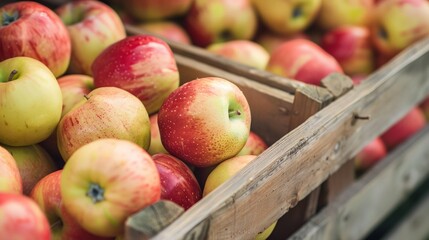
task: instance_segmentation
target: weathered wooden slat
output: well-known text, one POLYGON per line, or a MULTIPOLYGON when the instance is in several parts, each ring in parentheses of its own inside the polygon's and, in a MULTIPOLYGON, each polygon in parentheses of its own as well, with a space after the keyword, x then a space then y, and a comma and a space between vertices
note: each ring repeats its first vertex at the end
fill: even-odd
MULTIPOLYGON (((424 180, 429 176, 429 132, 429 126, 423 130, 386 157, 360 179, 351 186, 333 202, 312 219, 302 228, 291 237, 291 240, 330 239, 362 239, 374 228, 424 180)), ((413 238, 399 238, 402 239, 415 239, 413 238)), ((427 224, 424 229, 428 231, 427 224)))
POLYGON ((207 239, 224 239, 251 238, 281 216, 318 186, 365 145, 403 116, 429 93, 429 87, 427 62, 429 61, 429 40, 425 39, 411 47, 371 76, 363 83, 311 117, 304 123, 279 140, 235 176, 215 190, 187 211, 173 223, 157 235, 154 239, 186 239, 187 234, 198 225, 209 222, 207 239), (355 120, 356 114, 372 116, 370 121, 355 120))

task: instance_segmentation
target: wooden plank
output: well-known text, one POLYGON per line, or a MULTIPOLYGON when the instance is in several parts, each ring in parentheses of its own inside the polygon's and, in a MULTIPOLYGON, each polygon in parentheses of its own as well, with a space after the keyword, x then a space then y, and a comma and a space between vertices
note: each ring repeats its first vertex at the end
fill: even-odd
POLYGON ((362 239, 379 223, 424 180, 429 176, 429 163, 427 160, 429 156, 429 126, 397 149, 376 165, 359 180, 350 187, 333 202, 312 219, 302 228, 291 237, 292 240, 327 239, 362 239))
POLYGON ((427 62, 429 61, 429 38, 414 45, 394 59, 390 64, 386 65, 373 74, 364 82, 310 118, 271 146, 237 174, 185 212, 178 219, 157 235, 153 239, 186 239, 189 233, 198 225, 209 222, 208 239, 224 239, 251 238, 281 216, 323 182, 332 173, 339 169, 345 161, 355 155, 369 142, 384 131, 403 116, 429 93, 429 87, 427 62), (356 114, 372 116, 370 121, 355 120, 356 114))

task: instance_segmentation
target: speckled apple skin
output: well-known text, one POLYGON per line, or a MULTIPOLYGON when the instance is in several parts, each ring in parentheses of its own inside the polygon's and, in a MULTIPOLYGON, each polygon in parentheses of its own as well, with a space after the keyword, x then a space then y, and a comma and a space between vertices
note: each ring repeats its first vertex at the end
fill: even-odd
POLYGON ((206 167, 214 165, 236 155, 242 148, 246 142, 250 131, 251 116, 249 106, 246 98, 240 89, 234 84, 224 79, 213 77, 209 77, 194 80, 184 84, 171 94, 165 101, 158 113, 158 124, 162 142, 166 150, 171 154, 188 163, 198 167, 206 167), (229 110, 233 111, 238 110, 241 114, 229 117, 229 110))

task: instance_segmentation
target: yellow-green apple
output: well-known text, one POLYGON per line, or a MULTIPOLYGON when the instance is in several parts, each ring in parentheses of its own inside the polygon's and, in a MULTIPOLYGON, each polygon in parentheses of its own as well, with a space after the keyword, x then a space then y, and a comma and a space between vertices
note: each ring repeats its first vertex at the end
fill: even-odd
POLYGON ((21 194, 0 192, 0 236, 4 239, 24 240, 28 239, 47 240, 51 239, 50 227, 47 219, 37 204, 29 197, 21 194))
POLYGON ((224 42, 210 44, 207 48, 208 51, 239 63, 259 69, 264 70, 269 58, 269 54, 262 46, 255 42, 248 40, 232 40, 224 42))
POLYGON ((150 146, 148 150, 147 150, 150 155, 153 155, 159 153, 168 153, 167 151, 162 144, 162 142, 160 136, 158 124, 158 114, 156 113, 154 114, 153 114, 149 117, 150 123, 150 129, 151 137, 150 146))
POLYGON ((335 58, 312 41, 305 39, 293 39, 281 44, 271 55, 266 70, 278 75, 315 85, 320 85, 320 81, 329 74, 336 72, 343 73, 343 70, 335 58))
POLYGON ((62 170, 58 170, 47 175, 38 181, 31 192, 30 196, 39 206, 47 218, 51 227, 52 239, 70 240, 81 239, 101 240, 114 239, 112 238, 100 237, 92 234, 82 228, 78 222, 70 215, 62 203, 61 188, 61 178, 62 170))
POLYGON ((168 154, 159 153, 152 156, 158 170, 160 176, 161 184, 161 199, 169 200, 174 202, 186 210, 188 209, 201 199, 202 193, 200 186, 195 176, 189 167, 183 162, 172 155, 168 154))
POLYGON ((424 128, 426 124, 426 120, 424 115, 422 111, 418 107, 414 107, 398 121, 388 129, 380 136, 385 145, 388 150, 392 150, 393 149, 405 141, 419 131, 424 128))
POLYGON ((123 5, 125 10, 132 16, 137 19, 141 21, 154 20, 160 20, 174 17, 181 16, 187 13, 193 1, 191 0, 178 0, 174 1, 166 0, 123 0, 121 4, 123 5))
POLYGON ((384 55, 392 57, 413 43, 429 35, 429 2, 425 0, 385 0, 377 4, 375 10, 375 17, 371 25, 371 34, 374 45, 377 51, 384 55))
POLYGON ((19 170, 22 180, 23 192, 25 195, 29 195, 31 191, 38 181, 44 177, 52 172, 56 171, 58 167, 54 161, 48 153, 42 147, 35 143, 34 145, 15 147, 4 145, 3 146, 14 158, 19 170))
POLYGON ((128 92, 119 88, 113 87, 101 87, 93 90, 89 94, 61 119, 57 128, 57 140, 58 148, 64 161, 67 161, 70 156, 74 152, 80 147, 88 143, 101 138, 112 138, 128 140, 137 144, 147 150, 150 144, 150 125, 148 113, 140 100, 128 92))
POLYGON ((317 17, 314 22, 320 27, 325 30, 329 30, 341 26, 351 25, 356 26, 368 26, 372 23, 373 19, 375 5, 374 0, 322 0, 321 8, 317 17))
MULTIPOLYGON (((217 166, 211 171, 206 180, 203 191, 203 197, 207 196, 211 192, 235 175, 243 168, 257 157, 254 155, 245 155, 233 157, 224 161, 217 166)), ((255 236, 256 239, 265 239, 269 237, 273 230, 277 222, 277 220, 262 232, 255 236)))
POLYGON ((70 61, 71 51, 71 42, 66 28, 62 21, 52 10, 45 6, 36 2, 30 1, 21 1, 8 4, 0 8, 0 61, 10 58, 20 56, 27 56, 39 60, 51 70, 56 77, 62 75, 68 67, 70 61))
POLYGON ((427 121, 429 121, 429 96, 425 98, 419 105, 420 108, 425 115, 427 121))
POLYGON ((246 143, 250 130, 251 117, 250 110, 246 97, 243 93, 236 85, 225 79, 216 77, 207 77, 193 80, 182 85, 167 97, 158 113, 158 124, 162 143, 166 150, 172 155, 191 165, 199 167, 207 167, 221 162, 224 160, 236 155, 246 143))
POLYGON ((256 133, 252 131, 250 131, 248 138, 244 146, 241 150, 237 155, 237 156, 246 155, 258 155, 260 154, 268 148, 268 146, 262 138, 256 133))
POLYGON ((276 48, 285 42, 297 38, 310 39, 308 35, 303 32, 287 36, 274 33, 270 31, 264 30, 266 31, 261 31, 255 36, 255 40, 253 40, 267 50, 270 55, 274 50, 276 48))
POLYGON ((202 47, 207 47, 208 45, 213 43, 236 39, 244 39, 248 40, 252 39, 256 32, 258 26, 257 15, 251 3, 251 0, 237 0, 233 1, 227 0, 194 0, 191 7, 185 18, 185 28, 189 34, 193 43, 202 47))
POLYGON ((148 113, 151 114, 157 112, 162 103, 169 94, 179 86, 179 75, 175 59, 173 53, 168 45, 162 40, 156 37, 148 35, 137 35, 135 36, 130 36, 112 45, 106 49, 97 57, 92 66, 95 87, 102 87, 111 86, 120 88, 128 91, 140 99, 143 103, 148 113))
POLYGON ((363 172, 369 169, 382 159, 387 155, 387 150, 383 142, 380 137, 376 137, 376 138, 366 145, 356 156, 354 161, 355 161, 356 170, 360 172, 363 172))
POLYGON ((272 0, 268 1, 260 0, 253 0, 252 2, 264 25, 272 31, 284 35, 292 35, 298 33, 303 32, 312 24, 318 13, 321 5, 322 0, 272 0))
POLYGON ((375 68, 375 59, 372 46, 369 28, 360 26, 339 26, 341 27, 334 28, 324 34, 320 44, 322 48, 336 59, 342 68, 345 74, 352 76, 355 75, 367 75, 373 72, 375 68))
POLYGON ((7 151, 4 147, 0 146, 0 192, 5 192, 21 194, 23 192, 22 179, 16 162, 12 155, 7 151))
POLYGON ((6 144, 12 146, 23 146, 38 143, 46 139, 54 130, 60 119, 61 115, 62 99, 60 87, 53 73, 41 62, 33 58, 27 57, 13 57, 0 62, 0 123, 0 143, 6 144))
POLYGON ((132 142, 125 140, 104 138, 94 141, 83 146, 76 151, 66 163, 63 169, 61 180, 61 194, 64 206, 70 214, 85 229, 93 234, 108 237, 113 237, 123 233, 125 220, 129 216, 159 200, 161 193, 161 186, 159 174, 153 159, 144 149, 132 142))
POLYGON ((126 37, 124 26, 119 16, 110 6, 98 1, 75 1, 64 4, 55 10, 58 15, 66 26, 71 39, 72 51, 69 72, 90 75, 92 75, 91 65, 96 57, 106 48, 112 44, 126 37))
POLYGON ((163 37, 166 39, 180 43, 187 44, 191 44, 191 42, 190 38, 188 34, 182 26, 175 22, 171 21, 157 21, 155 22, 145 22, 137 24, 134 26, 136 27, 145 31, 146 31, 151 34, 155 34, 158 37, 163 37))

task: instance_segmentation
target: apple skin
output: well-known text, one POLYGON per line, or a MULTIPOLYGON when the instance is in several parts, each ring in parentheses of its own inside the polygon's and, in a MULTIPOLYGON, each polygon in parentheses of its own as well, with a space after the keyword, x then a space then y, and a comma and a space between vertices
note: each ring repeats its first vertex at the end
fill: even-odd
POLYGON ((371 34, 373 43, 376 50, 388 58, 395 55, 413 43, 429 35, 429 2, 425 0, 385 0, 377 4, 375 10, 373 23, 371 26, 371 34))
POLYGON ((186 210, 192 206, 202 198, 202 192, 199 184, 195 176, 189 167, 185 163, 171 155, 167 154, 160 153, 152 156, 153 159, 157 167, 160 176, 161 184, 161 199, 170 200, 181 206, 186 210))
POLYGON ((62 170, 57 170, 47 175, 38 181, 34 188, 31 192, 30 196, 39 206, 47 218, 51 226, 51 231, 53 239, 69 240, 80 239, 102 240, 113 239, 111 238, 100 237, 92 234, 83 229, 75 219, 74 220, 63 206, 60 187, 62 170))
POLYGON ((84 145, 75 152, 66 163, 63 169, 61 180, 61 192, 64 206, 73 218, 86 230, 96 235, 107 237, 113 237, 123 233, 125 220, 129 216, 159 200, 161 195, 161 186, 159 173, 152 158, 144 149, 132 142, 125 140, 104 138, 84 145))
POLYGON ((380 136, 385 145, 388 150, 392 150, 393 149, 405 141, 419 131, 424 128, 426 124, 426 120, 424 115, 422 111, 417 107, 413 107, 407 114, 393 125, 380 136))
POLYGON ((150 34, 154 34, 158 37, 163 37, 168 40, 173 41, 184 44, 191 44, 191 42, 190 38, 188 34, 182 26, 172 21, 160 21, 156 22, 145 22, 137 24, 134 26, 145 31, 149 32, 150 34))
POLYGON ((287 36, 282 35, 278 34, 268 31, 260 31, 255 38, 255 42, 257 43, 267 50, 270 55, 274 50, 275 49, 283 43, 290 40, 295 39, 310 39, 310 37, 306 34, 302 32, 295 34, 287 36))
POLYGON ((355 160, 355 165, 357 170, 360 171, 365 171, 369 169, 382 159, 387 156, 387 150, 383 142, 380 137, 377 137, 369 143, 356 155, 355 160))
POLYGON ((55 162, 47 152, 42 147, 35 143, 34 145, 15 147, 3 145, 4 148, 9 151, 15 160, 19 170, 22 179, 23 191, 24 195, 29 195, 31 191, 38 181, 44 177, 52 172, 56 171, 58 168, 55 162))
POLYGON ((237 156, 248 155, 258 155, 260 154, 268 148, 268 146, 262 138, 256 133, 252 131, 250 131, 248 138, 244 146, 241 150, 237 155, 237 156))
POLYGON ((14 193, 18 194, 22 194, 23 188, 22 179, 16 162, 12 155, 4 147, 0 146, 0 192, 14 193))
POLYGON ((375 68, 375 55, 374 57, 371 41, 370 31, 367 27, 355 26, 341 26, 333 29, 324 34, 321 43, 322 48, 336 59, 342 68, 345 74, 350 75, 367 75, 373 72, 375 68))
POLYGON ((149 117, 150 123, 151 140, 149 149, 147 150, 150 155, 154 155, 158 153, 168 153, 167 151, 162 144, 158 124, 158 114, 156 113, 154 114, 153 114, 149 117))
POLYGON ((0 44, 0 61, 19 56, 31 57, 40 61, 49 68, 56 77, 60 76, 65 73, 70 62, 71 50, 71 42, 66 28, 59 17, 50 9, 43 5, 32 1, 23 1, 7 4, 0 8, 0 44), (14 16, 16 13, 16 20, 14 16), (5 17, 7 14, 8 18, 5 17))
POLYGON ((237 0, 233 1, 223 0, 199 0, 193 2, 191 7, 185 18, 185 28, 189 34, 193 43, 198 46, 205 47, 213 43, 222 42, 235 39, 250 40, 255 35, 258 24, 256 13, 252 5, 250 0, 237 0))
POLYGON ((162 20, 183 15, 187 13, 193 1, 191 0, 177 0, 173 1, 167 0, 123 0, 122 4, 127 12, 133 17, 141 21, 156 20, 162 20))
POLYGON ((75 1, 64 4, 55 10, 66 26, 71 39, 72 51, 69 72, 81 74, 92 75, 91 65, 97 56, 106 48, 112 44, 126 37, 124 26, 118 14, 109 6, 99 1, 75 1))
POLYGON ((62 118, 57 127, 57 144, 62 157, 65 161, 80 147, 88 143, 101 138, 114 138, 128 140, 148 150, 150 143, 150 124, 148 114, 142 102, 133 95, 126 91, 115 87, 101 87, 93 90, 87 96, 62 118))
POLYGON ((24 195, 11 193, 0 192, 0 217, 0 236, 4 237, 8 236, 8 239, 21 240, 33 239, 42 240, 50 240, 51 238, 50 226, 46 217, 36 203, 30 198, 24 195))
POLYGON ((268 62, 269 58, 269 54, 262 46, 255 42, 248 40, 231 40, 224 42, 210 44, 206 49, 210 52, 245 65, 259 69, 264 70, 268 62))
POLYGON ((12 146, 22 146, 35 144, 40 142, 47 138, 54 130, 60 119, 61 115, 62 98, 61 91, 56 78, 50 70, 41 62, 35 59, 28 57, 14 57, 0 62, 0 107, 0 123, 0 143, 12 146), (16 74, 10 74, 16 69, 16 74))
POLYGON ((214 77, 208 77, 193 80, 182 85, 166 99, 158 113, 158 124, 162 143, 166 150, 172 155, 191 165, 199 167, 206 167, 214 165, 237 154, 246 143, 250 130, 251 117, 249 105, 246 98, 240 89, 234 84, 225 79, 214 77))
POLYGON ((143 103, 149 115, 150 114, 157 112, 167 96, 179 86, 179 75, 175 59, 173 53, 168 45, 162 40, 156 37, 148 35, 138 35, 134 36, 130 36, 112 45, 106 49, 97 57, 92 66, 95 88, 108 86, 117 87, 126 90, 140 99, 143 103))
POLYGON ((272 31, 284 35, 293 35, 304 31, 310 26, 316 17, 321 6, 322 0, 291 0, 287 1, 281 0, 271 0, 268 5, 267 2, 263 0, 253 0, 252 2, 264 25, 272 31))
POLYGON ((372 23, 375 5, 374 0, 322 0, 322 3, 318 15, 314 22, 322 29, 326 30, 330 30, 337 27, 350 25, 355 26, 368 26, 372 23))
POLYGON ((427 122, 428 120, 429 122, 429 96, 425 98, 419 105, 420 108, 424 114, 427 122))
POLYGON ((320 85, 320 81, 329 74, 336 72, 343 73, 343 70, 335 58, 311 41, 306 39, 294 39, 284 43, 277 48, 275 50, 271 55, 266 70, 278 75, 315 85, 320 85))

